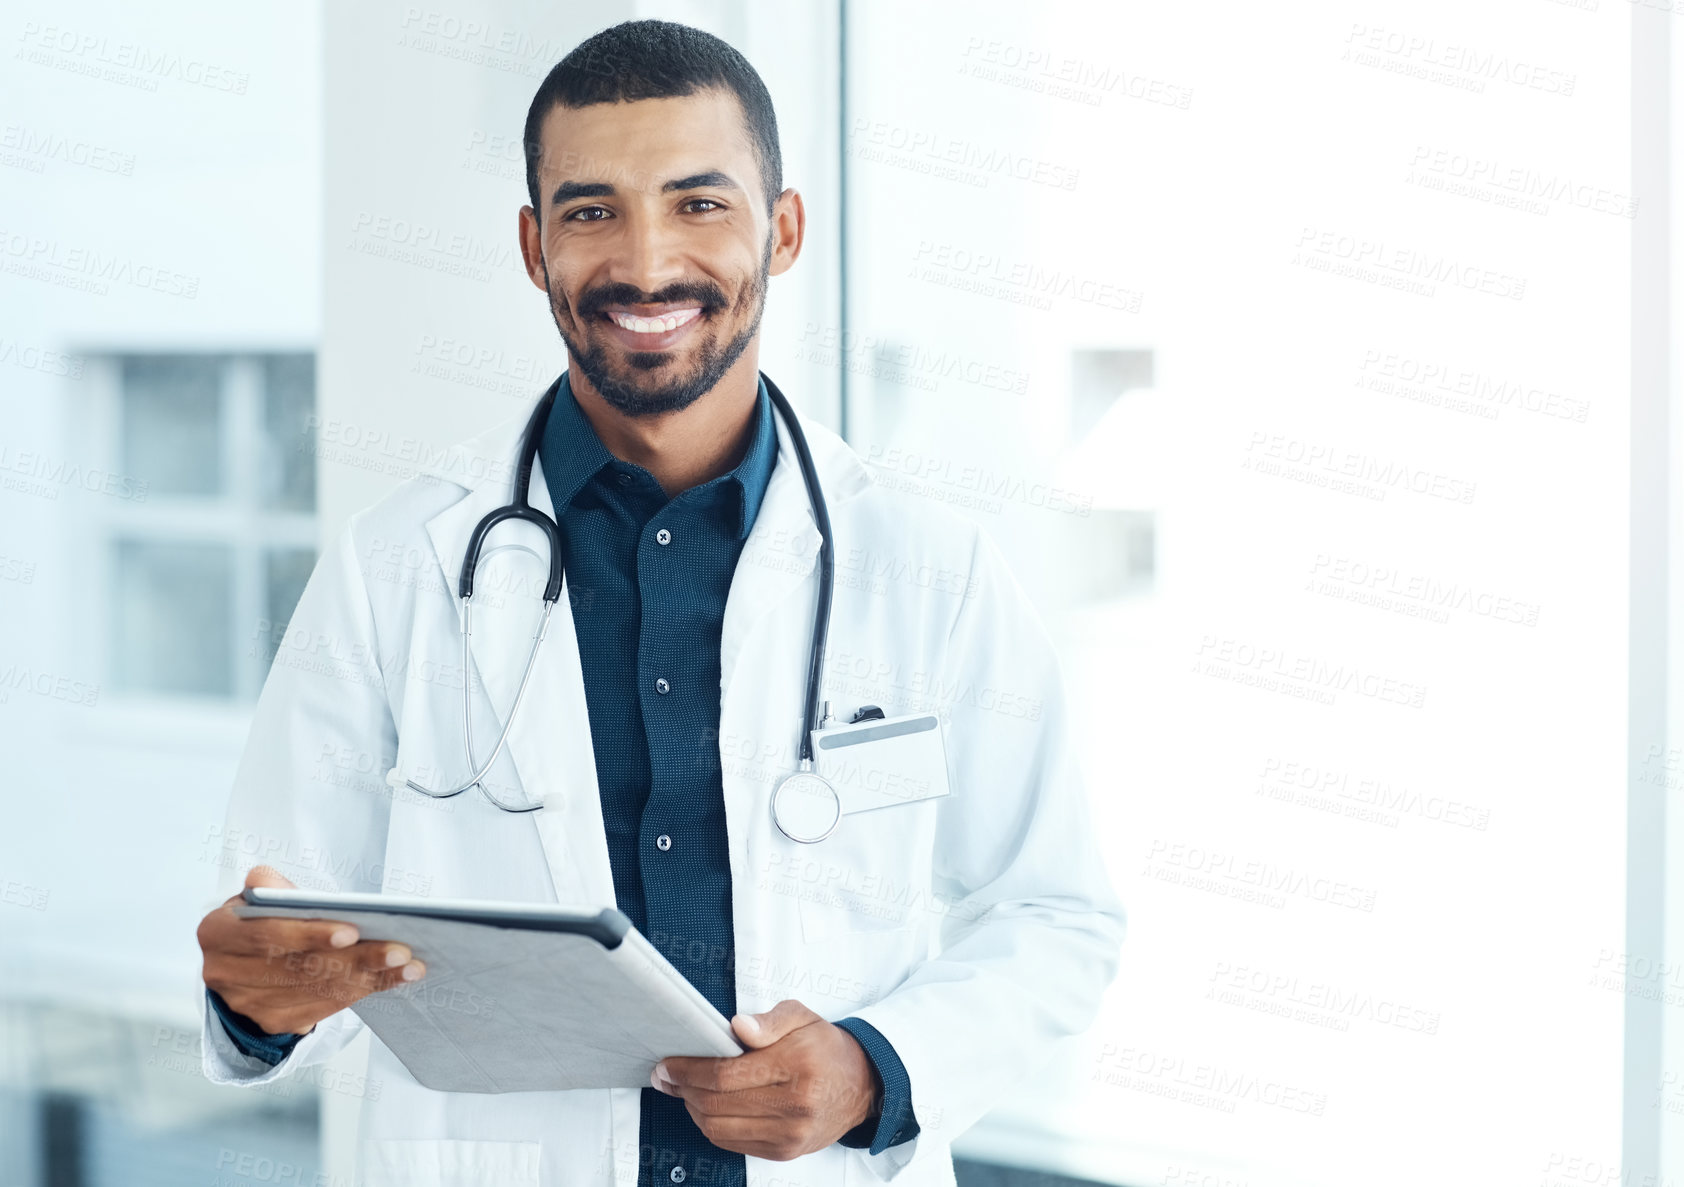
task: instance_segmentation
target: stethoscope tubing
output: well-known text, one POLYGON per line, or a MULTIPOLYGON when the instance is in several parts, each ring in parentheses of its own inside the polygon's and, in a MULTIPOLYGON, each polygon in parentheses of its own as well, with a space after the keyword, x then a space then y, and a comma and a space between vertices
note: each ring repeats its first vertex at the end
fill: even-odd
MULTIPOLYGON (((561 531, 556 520, 530 505, 529 490, 538 447, 565 372, 543 394, 524 429, 511 501, 482 517, 470 536, 457 586, 462 605, 463 685, 463 724, 470 779, 449 792, 428 790, 410 778, 402 781, 406 787, 433 798, 449 798, 477 786, 493 805, 512 814, 534 811, 543 803, 513 809, 497 800, 481 783, 503 750, 527 688, 563 584, 563 553, 561 531), (492 753, 483 765, 476 764, 473 749, 469 671, 474 579, 485 540, 492 529, 510 518, 535 524, 546 535, 549 552, 549 573, 543 598, 544 609, 517 693, 492 753)), ((818 726, 824 658, 834 590, 834 554, 828 509, 806 438, 793 409, 777 385, 762 372, 760 378, 789 432, 820 538, 817 564, 819 575, 799 749, 800 770, 809 771, 813 761, 812 735, 818 726)))

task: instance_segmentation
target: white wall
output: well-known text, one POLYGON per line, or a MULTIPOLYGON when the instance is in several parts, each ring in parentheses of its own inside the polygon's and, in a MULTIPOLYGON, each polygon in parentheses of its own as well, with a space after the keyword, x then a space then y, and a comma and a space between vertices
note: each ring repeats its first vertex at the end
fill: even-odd
POLYGON ((200 986, 194 928, 214 885, 206 830, 219 823, 246 724, 243 709, 127 702, 111 691, 99 646, 110 591, 99 587, 89 518, 134 508, 136 487, 119 474, 107 494, 82 490, 82 479, 103 491, 110 444, 97 420, 99 370, 80 356, 115 349, 311 349, 319 330, 319 25, 312 3, 242 9, 207 3, 78 2, 9 4, 0 27, 6 60, 0 79, 0 476, 0 674, 48 680, 46 696, 8 686, 0 703, 0 752, 6 753, 8 826, 0 832, 0 878, 42 890, 45 909, 0 905, 0 991, 193 1018, 200 986))

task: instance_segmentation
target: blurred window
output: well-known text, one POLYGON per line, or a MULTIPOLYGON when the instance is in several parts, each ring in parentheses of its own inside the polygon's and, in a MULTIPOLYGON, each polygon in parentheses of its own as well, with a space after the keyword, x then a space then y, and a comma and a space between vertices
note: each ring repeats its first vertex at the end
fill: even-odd
POLYGON ((255 700, 272 658, 274 641, 284 629, 315 563, 315 360, 312 354, 150 354, 118 357, 116 449, 123 473, 144 484, 149 496, 126 504, 108 523, 111 622, 109 664, 113 688, 129 694, 218 698, 237 701, 255 700))

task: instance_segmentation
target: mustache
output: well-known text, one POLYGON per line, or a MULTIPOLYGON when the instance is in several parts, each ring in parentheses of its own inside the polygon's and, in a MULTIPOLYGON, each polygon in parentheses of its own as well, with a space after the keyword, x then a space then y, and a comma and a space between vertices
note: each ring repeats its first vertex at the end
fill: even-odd
POLYGON ((725 308, 727 303, 723 293, 711 285, 679 283, 668 287, 655 294, 645 294, 631 285, 605 285, 581 296, 576 308, 580 318, 592 318, 602 313, 611 305, 695 303, 699 305, 704 313, 712 312, 725 308))

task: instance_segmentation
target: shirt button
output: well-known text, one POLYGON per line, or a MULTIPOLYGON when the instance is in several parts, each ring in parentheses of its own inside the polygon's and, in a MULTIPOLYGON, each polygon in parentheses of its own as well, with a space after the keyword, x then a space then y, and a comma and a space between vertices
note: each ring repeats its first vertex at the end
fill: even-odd
POLYGON ((661 545, 666 545, 670 543, 672 538, 672 534, 668 529, 662 528, 657 531, 656 536, 657 543, 661 545))
POLYGON ((656 845, 659 850, 664 851, 670 850, 672 842, 669 834, 662 834, 656 838, 656 845))
POLYGON ((655 682, 655 687, 657 692, 664 695, 670 691, 670 685, 666 678, 658 678, 655 682))
POLYGON ((632 475, 622 472, 617 475, 617 482, 623 486, 630 484, 632 480, 632 475))
POLYGON ((673 1183, 679 1183, 683 1182, 686 1176, 686 1172, 682 1166, 674 1166, 670 1172, 669 1177, 673 1183))

